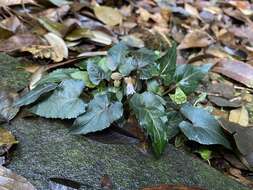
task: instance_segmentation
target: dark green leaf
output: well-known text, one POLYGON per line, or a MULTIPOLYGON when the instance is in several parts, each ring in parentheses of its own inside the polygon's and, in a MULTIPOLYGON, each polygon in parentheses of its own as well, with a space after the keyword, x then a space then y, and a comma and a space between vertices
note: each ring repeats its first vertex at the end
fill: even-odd
POLYGON ((55 89, 58 85, 54 83, 47 83, 45 84, 44 84, 37 86, 33 89, 27 93, 19 99, 14 103, 14 106, 21 106, 28 105, 34 102, 42 95, 55 89))
POLYGON ((177 57, 176 48, 176 44, 172 44, 174 45, 168 50, 166 54, 157 60, 157 62, 159 65, 159 75, 164 81, 165 85, 170 85, 173 81, 173 77, 176 70, 176 63, 177 57))
POLYGON ((149 80, 147 82, 147 90, 153 93, 160 95, 162 95, 162 90, 161 86, 157 80, 153 79, 149 80))
POLYGON ((186 104, 181 107, 180 111, 186 118, 192 122, 192 124, 184 121, 179 124, 179 126, 183 133, 191 140, 193 140, 199 142, 197 143, 210 145, 211 144, 219 144, 225 146, 225 147, 230 149, 231 147, 229 142, 225 137, 221 127, 220 126, 217 120, 207 111, 201 108, 196 108, 190 105, 191 104, 186 104))
POLYGON ((153 64, 150 64, 140 69, 140 79, 145 80, 153 78, 151 77, 159 76, 159 72, 158 65, 155 63, 151 63, 153 64))
POLYGON ((186 94, 188 94, 192 93, 196 89, 200 82, 203 78, 208 72, 212 66, 211 64, 205 64, 199 67, 193 66, 189 64, 179 64, 178 66, 177 64, 176 72, 174 76, 174 82, 175 80, 177 84, 176 85, 182 89, 186 94))
POLYGON ((140 126, 146 130, 152 141, 152 145, 155 153, 158 157, 163 152, 167 143, 167 132, 168 128, 167 121, 167 117, 165 111, 164 104, 165 106, 165 101, 160 97, 150 92, 145 92, 141 94, 134 94, 130 101, 130 105, 134 112, 140 124, 140 126))
POLYGON ((108 98, 107 95, 98 95, 88 104, 88 108, 85 114, 82 115, 77 118, 74 123, 73 126, 74 127, 72 131, 75 134, 86 134, 92 132, 100 131, 110 126, 110 124, 122 117, 123 113, 123 108, 121 102, 119 102, 111 103, 108 98))
POLYGON ((84 85, 83 81, 75 80, 64 80, 49 98, 45 100, 31 108, 31 111, 35 114, 43 117, 50 118, 57 118, 66 119, 75 118, 81 114, 85 112, 86 105, 84 101, 79 98, 80 95, 85 85, 84 85))

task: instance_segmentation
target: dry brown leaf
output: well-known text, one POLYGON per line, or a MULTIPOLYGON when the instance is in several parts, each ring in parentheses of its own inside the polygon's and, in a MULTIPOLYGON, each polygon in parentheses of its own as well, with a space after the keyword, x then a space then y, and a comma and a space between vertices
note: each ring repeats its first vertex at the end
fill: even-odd
POLYGON ((185 3, 185 9, 191 16, 196 18, 201 19, 199 13, 197 9, 191 5, 187 3, 185 3))
POLYGON ((0 7, 3 6, 10 6, 15 5, 30 4, 35 4, 37 3, 33 0, 1 0, 0 7))
POLYGON ((230 111, 229 120, 231 122, 237 123, 241 125, 242 126, 247 127, 249 123, 249 115, 247 110, 243 105, 242 108, 236 109, 230 111))
POLYGON ((28 34, 18 34, 11 37, 1 42, 0 43, 0 51, 4 52, 8 52, 15 51, 28 46, 36 44, 40 44, 41 42, 41 40, 36 36, 32 34, 26 33, 28 34))
POLYGON ((115 9, 111 7, 105 6, 95 6, 94 8, 94 12, 97 18, 107 25, 110 26, 114 26, 122 23, 123 17, 119 11, 120 10, 115 9))
POLYGON ((36 188, 29 182, 24 177, 20 176, 8 169, 4 167, 0 166, 0 189, 3 190, 36 190, 36 188))
POLYGON ((51 20, 51 21, 56 22, 60 20, 63 16, 67 14, 70 9, 70 6, 68 5, 63 5, 58 8, 54 8, 46 9, 46 10, 41 12, 36 15, 36 16, 40 17, 44 17, 51 20))
POLYGON ((57 34, 52 33, 48 33, 44 35, 45 38, 51 46, 53 51, 50 54, 50 58, 56 62, 60 62, 61 61, 65 58, 68 58, 68 49, 66 44, 63 39, 56 35, 57 34))
POLYGON ((21 23, 19 19, 15 16, 11 16, 11 17, 5 19, 1 21, 0 26, 2 28, 9 31, 14 32, 21 26, 21 23))
POLYGON ((16 101, 18 99, 18 95, 15 91, 7 90, 1 90, 0 93, 0 122, 8 122, 13 119, 16 115, 18 113, 19 109, 18 107, 14 107, 12 106, 14 101, 16 101))
POLYGON ((199 30, 193 30, 188 33, 181 42, 179 46, 178 45, 178 49, 196 48, 206 47, 214 43, 214 39, 207 33, 205 31, 199 30))
POLYGON ((220 73, 247 86, 251 88, 253 87, 253 66, 250 65, 246 63, 239 61, 224 59, 223 58, 213 69, 214 72, 220 73))

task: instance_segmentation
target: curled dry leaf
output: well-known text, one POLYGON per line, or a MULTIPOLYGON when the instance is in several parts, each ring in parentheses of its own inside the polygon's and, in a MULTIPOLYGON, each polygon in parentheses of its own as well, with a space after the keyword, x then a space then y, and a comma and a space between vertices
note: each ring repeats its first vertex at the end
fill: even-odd
POLYGON ((4 167, 0 166, 0 189, 3 190, 36 190, 36 188, 28 181, 24 177, 20 176, 8 169, 4 167))
POLYGON ((63 59, 68 57, 68 49, 66 45, 66 44, 63 39, 57 36, 56 34, 52 33, 48 33, 44 35, 44 36, 48 42, 51 46, 53 51, 51 53, 50 58, 56 62, 59 62, 63 60, 63 59))
POLYGON ((189 32, 184 38, 181 42, 179 46, 178 45, 178 49, 196 48, 199 48, 206 47, 214 43, 214 39, 207 33, 205 31, 199 30, 194 30, 190 32, 189 32))
POLYGON ((105 6, 95 6, 94 8, 94 12, 97 18, 107 25, 110 26, 114 26, 122 23, 123 17, 119 11, 118 10, 111 7, 105 6))
POLYGON ((20 20, 15 16, 11 16, 11 17, 5 19, 1 21, 0 26, 2 28, 9 31, 14 32, 18 29, 21 24, 20 20))
POLYGON ((247 86, 251 88, 253 88, 253 66, 250 65, 246 63, 239 61, 224 59, 223 58, 213 69, 214 72, 220 73, 230 78, 247 86))

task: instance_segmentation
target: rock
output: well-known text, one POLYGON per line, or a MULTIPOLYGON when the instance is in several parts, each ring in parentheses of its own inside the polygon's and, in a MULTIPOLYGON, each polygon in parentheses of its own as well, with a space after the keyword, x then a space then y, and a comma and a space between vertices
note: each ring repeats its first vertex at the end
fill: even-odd
POLYGON ((170 146, 163 157, 159 159, 155 159, 152 155, 148 156, 143 154, 133 146, 129 145, 108 145, 89 140, 84 137, 80 136, 71 135, 63 122, 35 118, 33 119, 17 119, 10 125, 4 125, 16 135, 19 144, 15 152, 9 168, 28 179, 34 185, 40 190, 49 190, 49 185, 48 178, 55 177, 61 177, 80 182, 84 184, 83 189, 89 189, 93 190, 100 189, 100 185, 101 178, 105 175, 109 175, 112 181, 114 189, 135 190, 147 186, 166 183, 169 184, 178 184, 195 185, 209 189, 216 190, 239 190, 247 189, 238 183, 226 177, 222 174, 201 161, 193 158, 170 146))
POLYGON ((18 59, 14 58, 3 53, 0 53, 0 72, 1 70, 0 79, 0 88, 12 88, 16 90, 20 90, 24 88, 27 84, 29 80, 30 74, 23 69, 21 64, 18 59))
MULTIPOLYGON (((113 145, 104 144, 87 139, 82 136, 71 135, 67 129, 68 125, 58 120, 48 120, 41 118, 25 119, 17 118, 9 124, 5 124, 4 127, 11 131, 17 138, 19 142, 13 154, 11 163, 8 167, 19 174, 27 178, 39 190, 49 190, 49 178, 56 177, 61 177, 76 181, 83 184, 81 189, 86 190, 96 190, 101 189, 101 180, 105 175, 110 177, 114 190, 135 190, 147 186, 162 184, 178 184, 193 185, 212 190, 247 190, 247 188, 235 181, 225 176, 198 159, 194 159, 170 145, 163 156, 159 159, 155 159, 152 155, 143 155, 134 145, 113 145)), ((0 54, 0 66, 2 73, 10 73, 0 77, 0 85, 7 86, 18 90, 27 83, 27 73, 19 74, 16 69, 17 61, 8 56, 0 54), (7 65, 6 57, 9 61, 7 65)))

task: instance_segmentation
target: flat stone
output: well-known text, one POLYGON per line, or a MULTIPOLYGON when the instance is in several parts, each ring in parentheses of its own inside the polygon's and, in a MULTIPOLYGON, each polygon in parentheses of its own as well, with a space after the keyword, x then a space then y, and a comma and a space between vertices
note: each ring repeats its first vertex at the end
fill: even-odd
MULTIPOLYGON (((128 145, 104 144, 90 140, 82 136, 71 135, 68 129, 69 125, 59 120, 49 120, 41 118, 35 118, 23 119, 18 117, 10 123, 3 126, 13 132, 19 142, 13 154, 11 163, 8 167, 19 174, 25 177, 40 190, 49 190, 49 178, 56 177, 60 177, 65 178, 79 182, 83 184, 81 189, 86 190, 96 190, 101 189, 101 179, 104 175, 108 175, 111 179, 115 190, 135 190, 143 187, 161 184, 178 184, 193 185, 212 190, 246 190, 246 187, 231 179, 199 160, 191 157, 187 154, 174 148, 173 146, 169 145, 165 153, 160 159, 156 159, 151 155, 143 155, 134 145, 128 145)), ((12 74, 5 77, 0 77, 0 84, 5 84, 9 87, 19 89, 16 83, 9 82, 13 80, 7 77, 16 77, 16 74, 12 74)), ((10 71, 6 63, 2 61, 0 54, 0 68, 6 69, 10 71), (6 64, 5 66, 1 66, 2 64, 6 64)), ((19 83, 24 85, 27 81, 26 77, 21 77, 19 83)), ((15 68, 11 72, 16 73, 15 68)))

